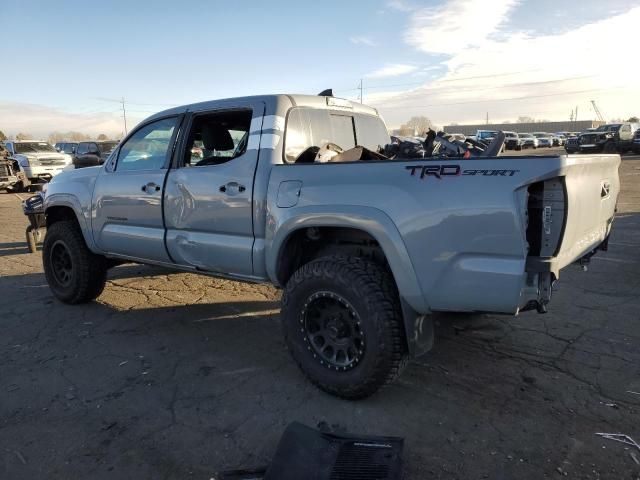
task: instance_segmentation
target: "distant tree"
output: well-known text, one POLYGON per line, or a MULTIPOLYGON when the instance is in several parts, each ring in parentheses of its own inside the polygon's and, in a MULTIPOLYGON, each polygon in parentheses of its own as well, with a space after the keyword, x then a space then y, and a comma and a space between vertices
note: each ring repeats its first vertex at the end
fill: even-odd
POLYGON ((506 120, 501 123, 505 124, 510 124, 511 122, 510 120, 506 120))
POLYGON ((20 141, 23 140, 32 140, 33 138, 33 136, 32 135, 20 132, 16 136, 16 140, 20 141))
MULTIPOLYGON (((636 123, 640 122, 640 119, 636 116, 631 116, 627 121, 632 123, 636 123)), ((0 133, 1 134, 1 131, 0 133)), ((1 135, 0 136, 1 138, 1 135)))
POLYGON ((97 140, 100 141, 108 140, 108 139, 107 135, 101 133, 97 136, 97 140))
POLYGON ((406 123, 401 126, 401 128, 406 128, 413 129, 419 135, 421 135, 428 130, 433 127, 433 125, 430 119, 424 116, 414 116, 409 119, 406 123))
POLYGON ((528 116, 519 116, 516 121, 518 123, 534 123, 535 121, 536 120, 532 117, 528 116))
POLYGON ((5 135, 3 131, 0 130, 0 141, 2 141, 7 140, 7 136, 5 135))
POLYGON ((75 142, 89 140, 91 137, 89 135, 81 133, 82 132, 70 131, 72 132, 67 132, 66 137, 70 140, 75 142))

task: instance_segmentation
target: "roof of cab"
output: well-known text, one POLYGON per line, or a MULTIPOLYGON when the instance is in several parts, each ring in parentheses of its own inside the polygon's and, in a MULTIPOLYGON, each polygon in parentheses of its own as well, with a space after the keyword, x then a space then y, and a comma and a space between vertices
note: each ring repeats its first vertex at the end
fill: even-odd
POLYGON ((313 95, 291 94, 274 94, 272 95, 264 95, 241 97, 237 97, 213 100, 179 106, 159 112, 148 117, 149 120, 158 117, 162 117, 173 114, 178 114, 190 111, 200 111, 228 106, 232 106, 234 102, 243 101, 261 101, 268 105, 274 105, 281 102, 286 102, 292 106, 304 106, 314 108, 324 108, 342 110, 373 115, 378 115, 378 111, 374 108, 363 104, 342 98, 313 95))

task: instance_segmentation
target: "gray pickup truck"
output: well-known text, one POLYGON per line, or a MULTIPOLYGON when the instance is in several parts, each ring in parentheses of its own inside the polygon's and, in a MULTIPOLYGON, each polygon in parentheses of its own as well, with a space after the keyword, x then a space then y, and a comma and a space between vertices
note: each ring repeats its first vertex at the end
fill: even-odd
POLYGON ((44 271, 53 294, 63 302, 74 304, 96 299, 105 287, 108 268, 124 261, 159 265, 179 270, 251 282, 269 282, 283 289, 281 318, 287 345, 297 363, 312 382, 329 393, 351 399, 368 396, 398 376, 409 358, 425 353, 433 344, 432 311, 516 313, 532 309, 544 311, 560 269, 606 248, 619 190, 619 155, 359 160, 351 153, 361 146, 374 151, 389 142, 388 132, 376 109, 329 96, 271 95, 213 101, 174 108, 149 117, 124 138, 103 165, 60 173, 50 182, 44 201, 47 229, 43 250, 44 271), (336 156, 335 144, 346 150, 336 156))

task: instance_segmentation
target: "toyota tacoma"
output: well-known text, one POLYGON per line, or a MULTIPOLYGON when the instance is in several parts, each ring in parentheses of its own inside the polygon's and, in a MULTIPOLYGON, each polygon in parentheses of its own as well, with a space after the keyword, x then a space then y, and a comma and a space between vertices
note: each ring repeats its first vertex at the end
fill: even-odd
POLYGON ((312 382, 329 393, 351 399, 366 397, 397 377, 410 358, 428 352, 434 340, 431 312, 489 312, 514 315, 532 308, 544 313, 561 268, 588 258, 607 244, 619 189, 619 155, 464 158, 388 159, 379 154, 390 139, 384 122, 374 108, 330 96, 276 95, 219 100, 178 107, 150 116, 120 142, 103 165, 64 172, 52 179, 44 199, 47 231, 42 252, 46 278, 55 297, 72 305, 96 299, 105 287, 108 268, 118 262, 154 264, 178 270, 250 282, 268 282, 283 289, 281 318, 285 339, 293 358, 312 382), (364 150, 377 152, 370 161, 359 158, 364 150))

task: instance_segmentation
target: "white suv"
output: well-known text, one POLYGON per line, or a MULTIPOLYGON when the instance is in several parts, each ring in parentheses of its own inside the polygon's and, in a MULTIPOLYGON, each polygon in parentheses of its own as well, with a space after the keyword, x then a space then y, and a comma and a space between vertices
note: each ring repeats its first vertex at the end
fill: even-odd
POLYGON ((17 161, 20 168, 31 183, 37 183, 49 181, 54 176, 61 172, 64 168, 72 163, 72 159, 70 155, 59 153, 49 143, 41 141, 5 141, 4 144, 13 159, 17 161))

